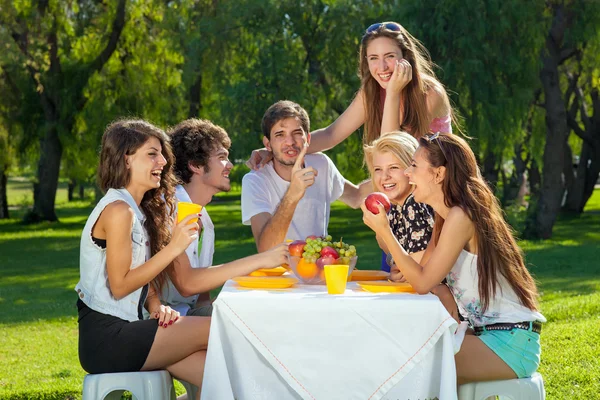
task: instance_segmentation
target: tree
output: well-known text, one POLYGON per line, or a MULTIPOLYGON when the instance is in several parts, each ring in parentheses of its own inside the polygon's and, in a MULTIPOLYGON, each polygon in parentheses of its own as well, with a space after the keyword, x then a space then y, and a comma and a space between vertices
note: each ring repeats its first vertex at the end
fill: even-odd
MULTIPOLYGON (((34 207, 27 219, 31 221, 45 220, 57 221, 54 207, 64 142, 71 134, 77 113, 83 109, 87 100, 83 93, 92 75, 101 70, 115 50, 125 24, 126 0, 117 2, 97 3, 92 1, 70 2, 53 2, 43 1, 35 4, 4 1, 1 7, 3 11, 0 21, 1 30, 9 32, 13 42, 6 44, 14 63, 6 68, 8 75, 25 74, 31 87, 35 88, 37 95, 37 106, 44 116, 44 124, 41 128, 40 153, 36 181, 34 185, 34 207)), ((36 137, 37 132, 29 132, 36 137)))
MULTIPOLYGON (((569 65, 574 63, 581 54, 586 43, 592 36, 597 37, 597 24, 600 20, 600 8, 597 3, 583 0, 571 1, 548 1, 546 5, 551 22, 546 39, 546 44, 541 53, 541 66, 540 77, 544 97, 543 104, 545 110, 546 132, 542 171, 542 183, 534 219, 530 221, 527 229, 537 237, 548 238, 552 235, 552 228, 560 211, 566 187, 576 188, 572 170, 572 152, 567 142, 572 128, 578 134, 582 134, 587 140, 587 145, 582 147, 582 155, 589 161, 583 165, 578 179, 582 187, 590 184, 587 177, 592 175, 597 164, 591 163, 593 152, 587 152, 588 146, 593 146, 595 134, 590 133, 595 129, 586 108, 580 115, 583 121, 588 117, 588 127, 583 129, 575 123, 576 111, 581 109, 585 102, 582 90, 578 86, 579 78, 575 78, 569 65), (571 106, 568 113, 568 102, 572 97, 571 106)), ((582 194, 579 200, 571 200, 576 209, 583 209, 582 194)), ((592 96, 594 90, 590 87, 592 96)), ((596 57, 592 51, 592 58, 596 57)), ((579 193, 586 192, 580 189, 579 193)))
POLYGON ((581 149, 578 159, 577 170, 567 189, 567 196, 564 208, 569 211, 577 213, 582 213, 585 205, 592 194, 600 173, 600 101, 598 79, 600 72, 597 65, 600 43, 597 35, 589 40, 582 48, 582 50, 567 67, 568 90, 566 95, 567 109, 567 120, 569 128, 581 139, 581 149))
POLYGON ((544 11, 542 2, 529 2, 525 5, 521 0, 472 1, 467 4, 460 0, 411 2, 402 7, 400 20, 404 22, 408 30, 423 43, 430 52, 433 60, 440 68, 438 75, 449 91, 453 101, 464 120, 465 133, 474 139, 469 142, 481 162, 483 175, 490 183, 495 184, 504 161, 514 154, 516 145, 522 142, 529 108, 535 92, 539 85, 536 79, 539 69, 539 52, 543 44, 545 21, 540 17, 544 11))

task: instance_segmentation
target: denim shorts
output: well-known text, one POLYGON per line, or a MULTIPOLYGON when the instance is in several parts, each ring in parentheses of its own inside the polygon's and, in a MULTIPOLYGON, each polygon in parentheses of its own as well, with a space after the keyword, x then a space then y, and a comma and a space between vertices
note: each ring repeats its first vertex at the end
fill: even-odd
POLYGON ((541 348, 540 343, 540 334, 527 330, 514 328, 509 331, 495 330, 479 332, 478 337, 514 371, 518 378, 530 377, 538 368, 540 361, 541 348))

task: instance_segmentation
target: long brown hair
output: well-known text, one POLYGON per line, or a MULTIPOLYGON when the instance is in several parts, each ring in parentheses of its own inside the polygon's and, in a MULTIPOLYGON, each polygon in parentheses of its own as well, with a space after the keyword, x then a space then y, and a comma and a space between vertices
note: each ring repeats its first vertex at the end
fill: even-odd
MULTIPOLYGON (((524 306, 532 310, 537 310, 537 300, 538 294, 534 280, 525 266, 522 252, 516 242, 511 228, 505 221, 499 202, 482 177, 473 152, 465 140, 456 135, 448 134, 436 134, 420 138, 419 144, 425 151, 425 157, 433 167, 446 167, 442 188, 446 207, 460 207, 469 217, 473 221, 478 252, 477 270, 479 276, 478 289, 482 302, 483 312, 487 309, 491 299, 496 295, 497 284, 500 274, 506 279, 524 306)), ((436 244, 444 221, 436 214, 434 239, 436 244)))
MULTIPOLYGON (((143 196, 140 207, 146 217, 144 226, 148 234, 152 257, 170 242, 171 236, 169 228, 172 224, 175 207, 175 199, 174 199, 176 180, 172 170, 174 159, 169 139, 164 131, 143 120, 120 120, 110 124, 105 131, 102 140, 97 179, 99 186, 104 193, 111 188, 118 189, 126 187, 129 183, 131 178, 130 170, 126 166, 126 155, 132 155, 152 137, 157 138, 162 146, 162 154, 167 162, 162 171, 160 187, 147 191, 143 196)), ((156 292, 160 292, 167 279, 166 268, 152 282, 156 292)))
MULTIPOLYGON (((419 138, 429 132, 430 117, 427 106, 426 97, 429 90, 440 90, 446 93, 443 85, 437 80, 433 71, 433 63, 426 48, 403 27, 398 24, 400 31, 393 31, 386 28, 386 24, 382 23, 379 28, 367 33, 362 37, 359 54, 359 75, 364 96, 364 107, 366 115, 365 126, 365 133, 363 137, 364 144, 369 144, 380 135, 383 113, 380 95, 381 87, 370 72, 367 57, 367 47, 375 39, 382 37, 391 38, 402 51, 403 57, 412 65, 412 79, 402 91, 402 108, 403 122, 400 130, 409 131, 414 137, 419 138)), ((453 114, 451 109, 451 116, 454 121, 453 114)))

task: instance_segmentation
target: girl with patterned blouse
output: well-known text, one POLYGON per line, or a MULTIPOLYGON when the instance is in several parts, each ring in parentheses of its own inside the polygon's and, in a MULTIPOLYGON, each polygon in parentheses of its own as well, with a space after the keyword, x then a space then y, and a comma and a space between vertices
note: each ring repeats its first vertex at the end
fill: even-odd
MULTIPOLYGON (((418 146, 417 140, 408 133, 395 131, 383 135, 364 148, 365 158, 375 190, 386 194, 392 203, 391 209, 388 215, 389 225, 397 240, 416 261, 420 260, 430 240, 434 223, 433 210, 428 205, 416 202, 411 193, 413 189, 403 171, 410 165, 412 157, 418 146)), ((378 237, 378 242, 384 253, 389 254, 384 242, 378 237)))

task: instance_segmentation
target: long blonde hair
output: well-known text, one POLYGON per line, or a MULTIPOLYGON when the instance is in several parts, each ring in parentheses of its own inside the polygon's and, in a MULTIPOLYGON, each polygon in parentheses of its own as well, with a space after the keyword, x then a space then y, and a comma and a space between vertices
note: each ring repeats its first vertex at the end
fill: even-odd
MULTIPOLYGON (((359 56, 359 76, 361 80, 361 87, 364 93, 364 107, 366 115, 365 126, 365 133, 363 137, 364 144, 369 144, 380 136, 383 112, 380 96, 381 87, 370 72, 366 53, 368 45, 375 39, 382 37, 391 38, 402 51, 403 57, 412 65, 412 79, 402 91, 402 109, 403 121, 401 129, 408 131, 415 137, 419 138, 429 132, 430 117, 426 100, 426 96, 429 90, 438 90, 443 91, 443 95, 447 97, 444 87, 436 78, 433 69, 433 63, 426 48, 403 27, 399 23, 400 31, 389 30, 386 26, 390 23, 382 23, 379 28, 366 33, 361 40, 359 56)), ((450 113, 453 120, 452 109, 450 113)))

